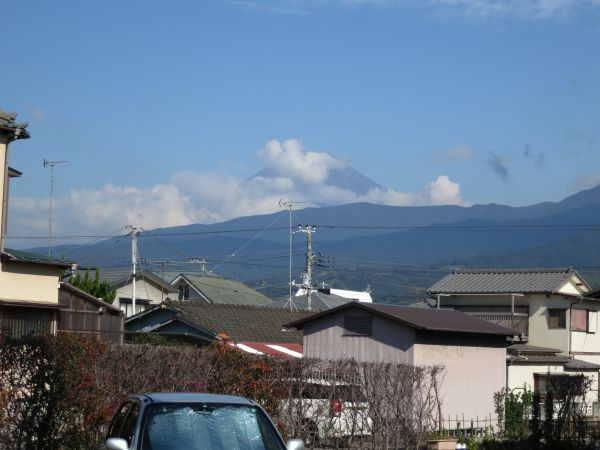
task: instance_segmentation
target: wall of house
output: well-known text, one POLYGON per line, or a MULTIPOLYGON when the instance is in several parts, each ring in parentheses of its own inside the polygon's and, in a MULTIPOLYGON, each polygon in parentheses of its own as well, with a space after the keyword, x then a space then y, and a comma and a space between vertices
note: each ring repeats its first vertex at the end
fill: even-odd
MULTIPOLYGON (((177 293, 168 293, 164 292, 153 283, 149 281, 141 279, 136 280, 136 299, 144 299, 149 300, 152 304, 157 304, 161 302, 161 297, 164 301, 168 297, 172 299, 177 299, 177 293)), ((131 299, 132 297, 133 286, 131 280, 129 283, 121 287, 116 290, 116 297, 117 299, 121 297, 131 299)))
MULTIPOLYGON (((566 297, 562 295, 529 294, 522 296, 515 296, 515 306, 527 306, 529 311, 529 329, 528 342, 532 345, 559 349, 565 352, 569 352, 569 328, 570 318, 568 309, 572 302, 572 297, 566 297), (548 308, 567 309, 566 318, 566 329, 548 329, 548 308)), ((441 297, 441 306, 446 307, 453 307, 461 305, 472 306, 488 305, 492 306, 511 306, 511 294, 487 296, 482 295, 464 296, 459 295, 447 297, 441 297)))
POLYGON ((413 355, 414 329, 402 325, 395 322, 373 315, 372 336, 350 336, 344 335, 344 316, 349 315, 368 316, 367 311, 347 309, 336 314, 329 315, 305 324, 304 328, 303 349, 305 357, 326 359, 331 360, 350 358, 363 362, 384 362, 413 364, 413 355))
POLYGON ((587 331, 571 331, 571 352, 575 358, 597 364, 600 364, 600 337, 599 320, 600 302, 596 301, 583 301, 573 305, 572 309, 582 309, 588 311, 596 311, 596 313, 588 315, 589 322, 587 331))
MULTIPOLYGON (((0 172, 2 175, 0 181, 0 199, 3 199, 2 204, 0 207, 0 235, 3 238, 6 233, 5 227, 6 225, 6 219, 4 216, 6 212, 5 203, 9 200, 5 198, 5 189, 7 188, 8 176, 7 172, 8 150, 8 138, 4 133, 0 131, 0 172)), ((2 263, 0 260, 0 270, 2 263)), ((1 245, 3 246, 3 241, 1 245)))
POLYGON ((582 374, 591 380, 591 390, 587 393, 586 401, 590 406, 592 402, 598 401, 598 371, 584 371, 580 372, 574 371, 565 371, 563 364, 548 364, 544 365, 530 364, 513 364, 508 366, 508 388, 516 392, 523 389, 524 386, 531 390, 534 388, 534 374, 559 373, 567 373, 571 375, 582 374))
POLYGON ((529 342, 530 345, 559 349, 564 352, 568 353, 569 349, 569 333, 570 315, 568 310, 571 304, 571 300, 561 295, 556 295, 534 294, 528 296, 530 308, 529 309, 529 327, 530 331, 529 342), (548 308, 567 309, 566 316, 566 327, 563 329, 550 329, 548 326, 548 308))
POLYGON ((506 379, 506 359, 505 336, 484 336, 471 334, 418 332, 414 349, 414 364, 419 365, 435 365, 444 366, 445 372, 441 388, 442 410, 443 416, 452 420, 463 417, 467 421, 487 418, 496 421, 496 416, 494 404, 494 393, 505 387, 506 379))
POLYGON ((0 274, 0 300, 36 301, 54 303, 58 303, 59 283, 59 276, 62 268, 54 266, 13 262, 4 262, 0 274))

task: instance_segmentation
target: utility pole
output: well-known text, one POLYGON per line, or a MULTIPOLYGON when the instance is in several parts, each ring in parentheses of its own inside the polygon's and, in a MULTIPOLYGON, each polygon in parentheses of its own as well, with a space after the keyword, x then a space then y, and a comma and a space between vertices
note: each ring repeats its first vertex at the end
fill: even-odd
POLYGON ((310 311, 312 308, 312 271, 313 265, 315 261, 315 256, 312 251, 312 236, 316 231, 316 226, 312 225, 306 226, 298 225, 298 232, 305 233, 307 238, 306 263, 306 272, 303 278, 303 286, 306 290, 307 300, 307 309, 310 311))
POLYGON ((143 228, 138 227, 128 226, 131 228, 132 246, 132 281, 132 315, 135 315, 136 307, 136 271, 138 260, 138 252, 137 239, 143 228))
POLYGON ((54 167, 59 164, 65 163, 69 162, 65 160, 57 161, 49 161, 45 158, 43 161, 43 168, 50 168, 50 184, 49 207, 49 216, 48 239, 48 256, 51 256, 52 238, 52 215, 53 197, 55 177, 54 176, 54 167))
POLYGON ((289 296, 288 301, 291 312, 293 310, 292 289, 293 282, 292 281, 292 259, 293 243, 292 239, 293 235, 292 226, 292 211, 293 207, 299 204, 305 203, 306 202, 288 201, 283 201, 282 198, 279 202, 279 207, 287 208, 289 212, 289 283, 289 296))

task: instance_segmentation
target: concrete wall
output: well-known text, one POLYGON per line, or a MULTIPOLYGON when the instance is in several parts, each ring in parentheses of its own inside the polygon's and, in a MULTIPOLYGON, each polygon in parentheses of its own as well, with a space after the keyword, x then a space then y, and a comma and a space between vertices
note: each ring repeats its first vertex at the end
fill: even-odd
POLYGON ((378 316, 373 315, 372 336, 344 336, 344 316, 350 315, 367 316, 366 312, 361 310, 355 311, 348 309, 335 314, 329 315, 305 324, 304 328, 303 349, 305 357, 327 359, 332 360, 350 358, 363 362, 384 362, 413 364, 413 354, 414 330, 378 316))
POLYGON ((414 365, 440 365, 445 367, 445 373, 441 389, 442 409, 443 416, 447 420, 449 415, 452 422, 458 417, 461 421, 464 414, 465 420, 491 418, 495 421, 494 393, 505 387, 506 381, 506 352, 504 344, 504 336, 492 337, 464 334, 446 334, 424 333, 417 333, 417 339, 414 349, 414 365))
POLYGON ((59 276, 62 268, 53 266, 12 262, 4 262, 0 274, 0 299, 5 300, 50 302, 58 304, 59 284, 59 276))

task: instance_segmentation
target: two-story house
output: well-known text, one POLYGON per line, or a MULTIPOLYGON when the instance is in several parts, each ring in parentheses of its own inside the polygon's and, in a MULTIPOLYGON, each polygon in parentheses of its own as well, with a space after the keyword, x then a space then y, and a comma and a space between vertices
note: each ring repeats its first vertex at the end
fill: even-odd
POLYGON ((559 375, 583 373, 592 380, 594 392, 598 389, 598 370, 600 366, 600 332, 598 324, 599 299, 590 297, 592 290, 588 284, 576 270, 569 269, 494 269, 476 270, 468 269, 456 270, 429 288, 428 292, 435 299, 434 307, 456 309, 491 322, 511 328, 519 335, 516 343, 508 348, 508 387, 522 386, 525 382, 533 387, 542 385, 550 372, 559 375))
POLYGON ((9 179, 22 174, 8 166, 9 147, 12 142, 30 137, 26 123, 16 123, 16 114, 0 111, 0 194, 2 201, 0 213, 0 329, 2 333, 15 338, 30 334, 56 332, 59 312, 59 275, 71 264, 56 259, 5 248, 5 239, 7 232, 7 222, 9 179))
POLYGON ((0 208, 0 334, 13 338, 41 334, 53 334, 57 332, 67 332, 122 343, 123 327, 123 317, 119 310, 86 293, 60 281, 61 274, 70 267, 71 263, 59 259, 6 248, 9 179, 21 176, 22 173, 8 166, 9 147, 13 141, 30 138, 26 123, 16 123, 16 114, 0 111, 0 195, 2 199, 2 208, 0 208))

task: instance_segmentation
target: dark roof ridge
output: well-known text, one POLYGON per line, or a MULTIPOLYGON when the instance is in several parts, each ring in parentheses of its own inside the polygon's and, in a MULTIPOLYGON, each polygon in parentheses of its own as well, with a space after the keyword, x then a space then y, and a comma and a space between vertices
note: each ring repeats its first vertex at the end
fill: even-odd
POLYGON ((204 307, 210 306, 209 307, 217 308, 219 307, 226 308, 233 308, 246 309, 250 308, 255 309, 276 309, 265 305, 236 304, 224 303, 210 303, 202 301, 192 300, 168 299, 163 303, 168 304, 175 306, 178 304, 193 305, 204 307))
POLYGON ((296 327, 317 318, 353 307, 369 311, 391 320, 407 325, 418 330, 465 333, 474 334, 514 336, 516 333, 508 328, 479 319, 458 310, 443 309, 412 308, 407 306, 372 303, 363 303, 353 301, 334 308, 314 314, 287 324, 286 327, 296 327), (443 326, 436 323, 437 316, 447 316, 441 322, 443 326), (451 326, 452 319, 457 320, 455 327, 451 326), (403 312, 408 314, 401 315, 393 313, 403 312), (414 317, 415 313, 419 317, 414 317))
POLYGON ((570 267, 568 268, 502 268, 480 269, 476 269, 460 268, 454 269, 452 273, 457 274, 465 274, 472 273, 476 274, 483 273, 491 273, 489 274, 498 273, 500 274, 511 273, 574 273, 577 271, 570 267))

